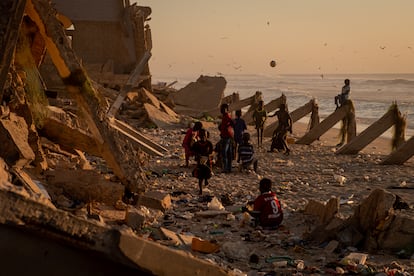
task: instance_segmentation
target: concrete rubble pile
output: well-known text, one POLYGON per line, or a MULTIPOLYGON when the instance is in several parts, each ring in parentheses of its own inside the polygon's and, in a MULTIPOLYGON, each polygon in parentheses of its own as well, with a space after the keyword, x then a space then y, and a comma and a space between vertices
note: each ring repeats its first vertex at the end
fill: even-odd
MULTIPOLYGON (((168 136, 164 129, 184 127, 195 116, 216 115, 221 102, 239 103, 238 95, 224 96, 226 81, 223 77, 203 77, 176 92, 167 85, 153 88, 148 63, 152 49, 151 32, 147 23, 152 9, 123 1, 90 1, 86 8, 83 1, 43 0, 5 0, 0 3, 0 11, 4 15, 0 20, 1 48, 0 78, 1 104, 0 117, 0 229, 3 235, 0 244, 5 253, 1 259, 1 274, 18 275, 29 272, 36 274, 59 275, 205 275, 243 275, 234 267, 258 264, 255 248, 280 246, 282 255, 286 246, 301 251, 305 242, 338 242, 337 246, 352 246, 368 249, 403 249, 405 244, 413 242, 413 221, 393 212, 395 196, 376 190, 356 211, 352 218, 346 220, 338 218, 335 200, 326 206, 316 202, 301 215, 319 218, 314 230, 325 233, 321 236, 310 232, 308 237, 293 237, 287 230, 274 235, 255 230, 247 231, 241 240, 220 238, 220 228, 236 229, 250 226, 248 218, 243 219, 239 205, 228 198, 195 198, 181 193, 170 194, 153 189, 154 180, 147 167, 150 156, 165 158, 178 158, 178 153, 170 152, 136 129, 153 127, 157 136, 168 136), (186 235, 177 226, 175 218, 183 220, 185 224, 220 225, 209 233, 218 237, 214 242, 201 235, 186 235), (98 35, 104 30, 115 37, 98 35), (391 237, 397 233, 399 242, 393 242, 391 237), (348 240, 349 234, 358 240, 348 240), (372 221, 363 221, 367 217, 372 217, 372 221), (99 13, 94 9, 99 4, 99 13)), ((304 262, 297 258, 274 256, 264 260, 271 270, 291 272, 305 270, 304 262)), ((249 105, 258 102, 256 95, 246 101, 249 105)), ((162 171, 154 174, 162 175, 169 172, 162 171)))
MULTIPOLYGON (((125 203, 147 202, 140 197, 150 184, 141 168, 149 156, 145 151, 162 155, 163 148, 152 144, 126 124, 118 121, 134 105, 140 104, 152 116, 147 116, 146 124, 177 124, 179 120, 177 114, 151 94, 151 83, 147 60, 143 62, 138 54, 150 51, 148 27, 142 25, 152 11, 148 8, 130 5, 128 1, 112 1, 107 8, 125 9, 130 20, 127 26, 132 35, 126 43, 133 42, 137 45, 128 63, 106 61, 102 72, 92 71, 98 58, 89 60, 83 56, 83 65, 73 50, 86 27, 99 27, 74 19, 75 31, 64 31, 73 24, 67 16, 56 12, 49 1, 37 0, 2 1, 0 8, 3 15, 0 28, 2 34, 1 47, 2 52, 0 80, 1 100, 0 133, 1 145, 1 190, 0 226, 3 236, 1 246, 8 254, 2 257, 2 274, 16 274, 31 273, 49 275, 58 270, 60 275, 84 275, 97 274, 106 275, 139 273, 145 275, 175 274, 190 275, 225 275, 224 270, 215 265, 195 258, 189 253, 172 250, 137 236, 132 230, 137 228, 137 215, 143 211, 125 203), (120 93, 129 93, 119 117, 109 116, 105 114, 116 101, 120 93), (95 210, 98 203, 116 213, 115 220, 106 222, 95 210), (138 36, 145 33, 147 38, 138 43, 138 36), (67 35, 72 37, 73 49, 67 35), (25 265, 21 266, 21 260, 25 260, 25 265), (127 80, 126 87, 120 87, 127 80)), ((119 25, 113 18, 103 25, 119 25)), ((63 3, 54 3, 58 9, 63 3)), ((73 7, 82 4, 75 1, 73 7)), ((122 29, 113 31, 122 34, 122 29)))

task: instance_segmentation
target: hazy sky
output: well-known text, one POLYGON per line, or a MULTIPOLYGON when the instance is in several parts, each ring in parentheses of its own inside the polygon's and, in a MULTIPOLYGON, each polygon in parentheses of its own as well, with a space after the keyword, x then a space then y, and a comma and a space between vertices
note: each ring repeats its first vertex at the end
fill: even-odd
POLYGON ((238 73, 281 74, 310 73, 317 74, 342 73, 414 73, 414 0, 259 0, 255 1, 235 0, 138 0, 138 5, 152 7, 152 14, 149 23, 152 31, 153 47, 150 67, 153 75, 188 74, 201 75, 234 74, 238 73), (269 67, 270 60, 275 60, 277 64, 276 68, 269 67))

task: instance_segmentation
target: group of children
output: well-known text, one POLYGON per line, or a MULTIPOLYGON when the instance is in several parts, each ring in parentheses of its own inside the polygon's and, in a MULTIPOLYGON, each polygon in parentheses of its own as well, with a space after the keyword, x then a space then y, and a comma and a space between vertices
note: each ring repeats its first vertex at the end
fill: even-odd
POLYGON ((254 157, 254 149, 252 144, 250 144, 250 134, 246 132, 247 128, 245 121, 241 117, 241 111, 236 111, 236 119, 232 120, 228 110, 228 104, 223 104, 221 108, 222 114, 222 120, 219 126, 220 134, 220 140, 214 148, 209 138, 209 134, 203 127, 201 122, 195 122, 194 126, 189 128, 186 132, 182 145, 185 152, 185 167, 189 167, 189 160, 193 155, 197 164, 192 173, 194 177, 198 178, 199 194, 202 195, 202 187, 208 185, 208 179, 211 178, 213 161, 212 158, 212 153, 215 152, 218 158, 216 164, 220 164, 223 173, 230 173, 232 169, 232 162, 235 158, 237 151, 237 162, 240 163, 240 171, 252 168, 257 172, 257 161, 254 157))
MULTIPOLYGON (((218 127, 220 132, 220 139, 215 148, 209 139, 209 134, 203 127, 201 122, 196 122, 193 127, 188 129, 184 138, 182 145, 185 151, 185 166, 189 167, 189 160, 193 155, 197 164, 192 173, 198 180, 199 195, 201 195, 203 190, 203 186, 208 186, 208 181, 212 175, 212 161, 211 156, 214 150, 219 157, 223 173, 230 173, 232 168, 232 163, 236 156, 240 171, 244 170, 248 170, 252 168, 256 173, 258 165, 258 161, 254 157, 254 148, 250 141, 250 135, 247 131, 247 126, 245 122, 241 117, 242 114, 240 110, 236 110, 236 118, 233 120, 230 115, 228 104, 222 104, 221 107, 222 120, 218 127)), ((281 222, 283 218, 283 213, 276 195, 271 190, 271 183, 270 179, 265 178, 260 181, 260 190, 261 194, 250 207, 244 210, 254 217, 257 224, 266 227, 277 227, 281 222)), ((263 107, 263 101, 260 101, 257 109, 253 115, 258 135, 258 141, 259 147, 261 147, 263 138, 263 129, 267 114, 263 107)))
MULTIPOLYGON (((252 165, 256 173, 258 161, 254 157, 254 150, 253 146, 250 142, 250 135, 247 131, 247 127, 245 122, 241 117, 241 110, 237 110, 235 114, 236 118, 232 120, 229 112, 229 108, 228 104, 222 104, 220 110, 222 115, 222 119, 219 125, 220 136, 220 140, 214 149, 212 144, 208 139, 208 132, 202 128, 201 122, 196 122, 193 128, 188 129, 183 142, 183 146, 185 150, 186 168, 189 164, 189 158, 194 154, 197 165, 193 172, 193 176, 198 177, 199 194, 202 194, 203 181, 206 187, 212 174, 212 161, 210 157, 214 150, 220 157, 221 165, 224 173, 231 173, 232 162, 237 152, 237 162, 240 163, 240 170, 250 169, 252 165)), ((242 208, 242 211, 250 214, 255 220, 257 226, 259 225, 265 229, 275 229, 280 225, 283 219, 283 212, 279 201, 276 195, 272 190, 272 181, 267 178, 263 178, 259 183, 260 194, 253 202, 249 202, 246 206, 242 208)), ((286 140, 288 132, 292 133, 292 120, 285 104, 281 104, 278 111, 268 117, 277 116, 278 124, 272 136, 271 153, 275 150, 282 151, 288 156, 290 151, 286 140)), ((259 101, 256 109, 253 114, 253 119, 257 133, 257 144, 260 149, 262 147, 264 126, 268 116, 264 106, 263 101, 259 101)), ((350 92, 350 82, 347 78, 341 94, 335 97, 335 103, 337 108, 342 105, 348 100, 350 92)))
MULTIPOLYGON (((208 185, 208 180, 212 174, 212 167, 213 163, 211 157, 212 153, 215 152, 217 156, 216 165, 221 166, 223 173, 230 173, 232 169, 232 161, 236 159, 239 164, 239 170, 242 171, 253 169, 257 173, 258 162, 254 155, 254 148, 250 141, 250 135, 247 131, 247 127, 246 123, 242 118, 242 113, 240 109, 235 112, 236 118, 232 120, 229 110, 228 104, 222 104, 220 108, 222 116, 221 122, 218 127, 220 134, 220 139, 214 148, 208 137, 208 132, 204 130, 201 122, 195 122, 193 127, 188 129, 184 138, 182 145, 185 151, 185 167, 189 167, 189 160, 193 155, 197 163, 196 167, 193 171, 193 175, 199 179, 199 194, 202 194, 202 184, 208 185)), ((269 117, 277 116, 279 123, 274 133, 272 141, 271 152, 275 149, 280 151, 284 150, 285 154, 289 154, 290 150, 286 142, 286 136, 288 131, 292 132, 292 121, 286 107, 283 103, 277 112, 269 117)), ((253 113, 253 120, 257 131, 258 141, 258 148, 262 147, 264 126, 267 118, 267 114, 262 99, 253 113)))

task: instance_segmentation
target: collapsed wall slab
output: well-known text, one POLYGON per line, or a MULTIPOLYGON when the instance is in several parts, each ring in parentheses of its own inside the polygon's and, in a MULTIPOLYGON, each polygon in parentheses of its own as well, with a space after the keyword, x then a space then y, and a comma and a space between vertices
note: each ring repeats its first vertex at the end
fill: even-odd
POLYGON ((94 274, 107 275, 228 275, 225 271, 214 264, 195 258, 188 252, 174 250, 136 236, 130 233, 76 217, 64 211, 56 210, 11 191, 0 190, 0 248, 8 251, 6 258, 8 262, 2 264, 2 272, 11 270, 13 275, 18 271, 35 275, 89 275, 94 274), (25 265, 21 266, 23 257, 25 265), (11 236, 17 238, 12 240, 11 236))

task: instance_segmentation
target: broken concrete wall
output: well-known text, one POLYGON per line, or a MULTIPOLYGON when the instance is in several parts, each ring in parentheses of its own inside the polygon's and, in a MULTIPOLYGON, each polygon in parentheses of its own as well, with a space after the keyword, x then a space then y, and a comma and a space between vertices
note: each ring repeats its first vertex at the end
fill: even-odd
POLYGON ((50 275, 57 271, 59 275, 88 275, 93 274, 108 275, 224 275, 228 274, 215 264, 195 258, 191 253, 171 249, 135 235, 129 232, 113 229, 95 222, 79 218, 62 210, 55 210, 11 191, 0 190, 0 238, 0 249, 10 254, 4 257, 11 262, 2 264, 2 271, 14 271, 9 275, 16 274, 50 275), (22 259, 26 261, 24 266, 21 265, 22 259), (49 273, 42 274, 45 270, 49 273), (15 273, 20 271, 25 273, 15 273))
MULTIPOLYGON (((57 11, 70 19, 73 24, 73 29, 67 30, 67 34, 71 37, 72 46, 77 55, 82 58, 85 66, 91 73, 91 77, 96 79, 101 78, 100 73, 109 72, 121 75, 130 73, 146 51, 150 51, 152 47, 151 34, 149 26, 144 24, 151 12, 150 7, 141 7, 134 5, 130 5, 128 1, 111 0, 99 1, 97 0, 89 1, 87 6, 84 1, 78 0, 69 2, 61 0, 54 0, 57 11)), ((147 76, 147 80, 142 85, 151 91, 151 83, 148 63, 142 74, 147 76)))
POLYGON ((124 42, 126 40, 124 37, 121 22, 74 22, 75 30, 72 36, 72 46, 75 51, 83 61, 87 70, 93 72, 98 70, 109 60, 113 60, 113 73, 122 74, 126 74, 132 71, 137 59, 133 47, 124 42))
POLYGON ((68 17, 73 23, 74 29, 67 33, 72 37, 72 47, 79 57, 84 61, 85 65, 91 65, 96 64, 101 67, 107 60, 113 59, 114 63, 114 68, 116 73, 125 73, 131 71, 137 59, 135 55, 134 46, 134 41, 129 38, 132 34, 128 32, 123 25, 123 21, 124 7, 121 1, 106 0, 102 1, 89 1, 87 6, 84 1, 70 1, 54 0, 56 10, 60 13, 68 17))

